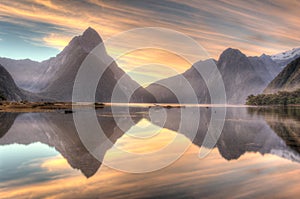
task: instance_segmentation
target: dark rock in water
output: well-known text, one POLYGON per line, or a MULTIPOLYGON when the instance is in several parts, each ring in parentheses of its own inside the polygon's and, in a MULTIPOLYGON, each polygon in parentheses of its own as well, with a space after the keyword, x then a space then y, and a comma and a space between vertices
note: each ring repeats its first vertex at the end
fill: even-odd
POLYGON ((104 108, 106 105, 103 103, 96 103, 98 102, 94 103, 96 109, 99 108, 104 108))
POLYGON ((65 110, 64 113, 67 114, 71 114, 75 112, 72 110, 65 110))

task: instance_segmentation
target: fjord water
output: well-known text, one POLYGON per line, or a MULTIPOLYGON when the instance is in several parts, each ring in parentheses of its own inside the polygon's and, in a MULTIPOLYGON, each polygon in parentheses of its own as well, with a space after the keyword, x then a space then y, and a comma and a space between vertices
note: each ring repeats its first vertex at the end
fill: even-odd
MULTIPOLYGON (((210 119, 213 114, 210 108, 200 107, 201 118, 195 139, 191 139, 190 134, 191 128, 189 124, 184 124, 178 132, 181 115, 181 108, 164 109, 167 120, 162 123, 148 116, 148 108, 137 107, 130 110, 130 114, 121 111, 113 116, 109 107, 97 111, 98 120, 103 130, 114 146, 108 145, 104 149, 102 160, 96 159, 82 143, 76 131, 72 114, 66 114, 62 112, 46 113, 0 113, 0 184, 1 198, 133 198, 229 198, 238 197, 243 198, 256 197, 261 198, 280 197, 296 197, 300 192, 299 188, 300 182, 300 107, 280 107, 266 108, 244 107, 227 107, 227 115, 222 133, 216 145, 208 156, 202 159, 198 158, 199 150, 205 137, 210 119), (116 170, 106 166, 106 162, 115 161, 123 165, 139 164, 143 165, 145 160, 141 159, 133 160, 116 153, 114 147, 134 153, 141 154, 155 152, 171 142, 178 133, 182 137, 178 145, 189 142, 191 146, 177 161, 163 169, 149 173, 133 174, 116 170), (129 125, 121 129, 116 124, 121 121, 129 125), (130 124, 129 119, 135 124, 130 124)), ((157 155, 146 161, 156 164, 172 154, 157 155)), ((185 108, 192 113, 195 107, 185 108)))

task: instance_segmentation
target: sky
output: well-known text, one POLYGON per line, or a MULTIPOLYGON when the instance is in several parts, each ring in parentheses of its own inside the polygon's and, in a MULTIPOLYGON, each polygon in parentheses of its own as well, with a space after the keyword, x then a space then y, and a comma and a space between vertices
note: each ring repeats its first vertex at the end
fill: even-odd
MULTIPOLYGON (((79 35, 89 27, 94 28, 101 36, 105 40, 115 35, 134 28, 153 27, 161 27, 178 31, 190 37, 200 44, 208 53, 210 57, 217 59, 222 52, 228 47, 237 48, 249 56, 258 56, 264 53, 271 55, 300 46, 300 37, 298 37, 300 30, 300 17, 299 13, 300 1, 296 0, 285 1, 279 0, 252 1, 248 0, 243 1, 235 0, 218 0, 214 1, 204 0, 112 0, 0 0, 0 57, 7 57, 15 59, 22 59, 29 58, 33 60, 41 61, 54 56, 62 50, 74 36, 79 35)), ((165 53, 155 50, 151 52, 141 51, 130 53, 119 65, 127 72, 138 63, 144 65, 154 60, 160 64, 165 64, 166 62, 179 72, 186 70, 190 65, 182 60, 178 61, 172 53, 165 53)))

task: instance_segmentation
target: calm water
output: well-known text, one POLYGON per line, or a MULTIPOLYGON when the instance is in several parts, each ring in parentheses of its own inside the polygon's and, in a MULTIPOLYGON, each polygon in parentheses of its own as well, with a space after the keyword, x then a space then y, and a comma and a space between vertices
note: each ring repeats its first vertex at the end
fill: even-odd
MULTIPOLYGON (((149 117, 148 109, 138 108, 132 108, 130 114, 120 110, 112 116, 111 110, 107 108, 97 111, 98 120, 104 132, 114 145, 102 145, 103 153, 100 160, 95 158, 82 143, 75 128, 72 114, 56 113, 0 113, 0 198, 198 198, 202 197, 209 198, 268 198, 272 197, 283 198, 298 198, 300 191, 300 109, 296 107, 292 108, 260 108, 228 107, 223 131, 216 145, 204 159, 199 158, 199 150, 205 137, 210 119, 213 113, 210 108, 200 107, 201 118, 195 139, 191 139, 191 126, 187 123, 179 128, 181 109, 164 109, 166 121, 155 120, 155 116, 149 117), (148 173, 135 174, 119 171, 107 166, 111 162, 126 168, 135 165, 144 166, 155 165, 167 159, 175 153, 176 148, 159 155, 153 155, 146 158, 131 158, 118 152, 116 148, 129 152, 139 154, 147 154, 155 152, 174 140, 175 136, 179 136, 178 147, 187 143, 191 144, 187 151, 174 163, 160 170, 148 173), (117 124, 123 123, 122 128, 118 128, 117 124)), ((185 108, 191 112, 190 118, 184 118, 192 121, 195 117, 193 108, 185 108)))

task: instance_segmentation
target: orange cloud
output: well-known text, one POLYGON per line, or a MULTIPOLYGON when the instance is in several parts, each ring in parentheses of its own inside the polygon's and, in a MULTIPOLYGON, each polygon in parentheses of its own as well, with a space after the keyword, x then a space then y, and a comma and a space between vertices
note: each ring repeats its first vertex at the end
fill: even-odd
MULTIPOLYGON (((154 26, 160 26, 181 31, 193 37, 205 47, 215 59, 227 47, 235 47, 240 49, 250 55, 257 55, 264 52, 273 53, 299 45, 299 40, 296 36, 300 29, 297 25, 300 20, 298 14, 299 2, 283 3, 277 0, 272 4, 261 2, 250 3, 248 2, 232 1, 216 2, 204 1, 200 3, 197 1, 180 2, 185 6, 189 6, 200 12, 181 10, 172 7, 172 2, 169 7, 161 3, 153 5, 149 3, 153 8, 141 7, 136 7, 132 4, 122 3, 119 5, 112 1, 105 1, 89 0, 88 2, 94 5, 95 9, 88 7, 83 4, 67 3, 63 1, 26 1, 2 1, 0 9, 2 15, 39 22, 45 22, 70 29, 75 33, 79 34, 88 26, 95 27, 105 39, 115 34, 135 27, 154 26), (265 35, 266 39, 259 40, 255 41, 255 35, 265 35), (80 5, 82 5, 80 15, 77 11, 80 5), (159 9, 167 11, 165 12, 158 12, 159 9), (205 14, 210 13, 212 16, 205 14), (183 17, 185 15, 190 17, 183 17)), ((177 0, 173 0, 174 5, 179 2, 177 0)))
MULTIPOLYGON (((211 57, 217 59, 222 51, 229 47, 237 48, 248 55, 255 56, 263 53, 272 54, 300 46, 300 40, 297 36, 300 30, 299 2, 295 1, 287 2, 276 0, 272 2, 257 1, 253 2, 235 1, 200 1, 196 0, 184 1, 172 0, 165 2, 150 1, 135 3, 131 1, 111 1, 89 0, 85 2, 75 1, 76 2, 50 0, 42 1, 37 0, 15 1, 3 0, 0 4, 0 20, 6 20, 10 23, 22 24, 27 28, 31 28, 40 22, 49 24, 61 31, 51 32, 40 30, 45 36, 41 38, 27 38, 44 45, 62 49, 72 35, 81 34, 83 30, 90 26, 96 29, 105 40, 116 34, 133 28, 148 27, 160 27, 169 28, 183 33, 193 38, 208 51, 211 57)), ((170 60, 169 66, 181 72, 190 66, 168 54, 167 53, 149 52, 136 52, 123 57, 120 61, 121 67, 126 70, 132 70, 134 65, 152 62, 170 60)), ((174 41, 178 48, 189 48, 178 41, 174 41)), ((134 44, 122 41, 123 45, 129 46, 134 44)), ((116 49, 107 49, 110 54, 117 50, 116 49)), ((159 74, 154 78, 161 78, 159 74)), ((137 38, 142 36, 137 34, 137 38)), ((204 58, 199 56, 199 60, 204 58)))
POLYGON ((67 46, 69 42, 71 39, 71 37, 63 35, 60 35, 52 33, 43 38, 43 40, 45 43, 45 45, 57 48, 61 50, 66 46, 67 46))

